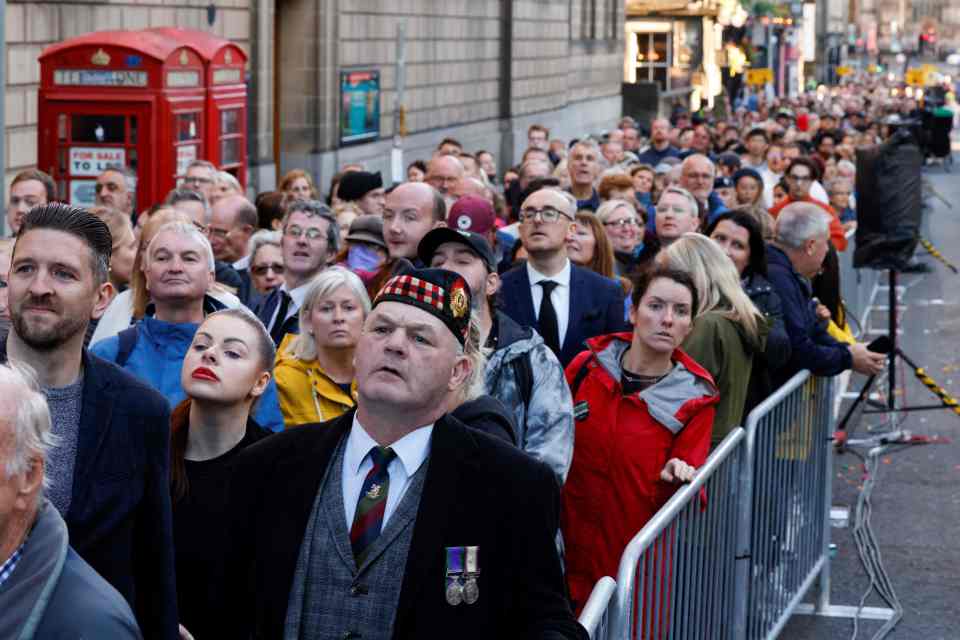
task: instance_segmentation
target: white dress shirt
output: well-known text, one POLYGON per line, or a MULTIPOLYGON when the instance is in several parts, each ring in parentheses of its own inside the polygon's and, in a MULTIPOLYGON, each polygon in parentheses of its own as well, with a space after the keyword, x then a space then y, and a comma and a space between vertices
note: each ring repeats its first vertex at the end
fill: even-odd
MULTIPOLYGON (((409 484, 410 479, 417 471, 429 455, 433 423, 419 428, 389 446, 397 455, 388 465, 389 484, 383 522, 384 528, 399 504, 409 484)), ((354 413, 353 423, 349 433, 343 458, 342 477, 342 495, 345 509, 347 530, 351 529, 364 480, 374 465, 368 453, 372 448, 380 445, 365 431, 354 413)))
MULTIPOLYGON (((312 280, 291 290, 287 289, 286 282, 282 283, 279 289, 288 293, 291 297, 291 301, 287 310, 286 316, 283 320, 284 322, 289 318, 297 314, 304 302, 307 293, 312 282, 312 280)), ((277 321, 277 314, 279 313, 280 301, 278 303, 274 310, 270 322, 267 327, 268 331, 272 331, 277 321)))
POLYGON ((538 283, 544 280, 552 280, 558 284, 551 293, 551 300, 557 316, 558 326, 558 338, 559 344, 562 349, 569 322, 571 264, 569 258, 561 271, 553 276, 544 275, 531 266, 530 260, 525 263, 531 287, 534 315, 539 322, 539 315, 543 294, 543 289, 538 283))
POLYGON ((252 255, 248 255, 238 260, 231 265, 235 270, 239 271, 248 270, 251 265, 252 255))

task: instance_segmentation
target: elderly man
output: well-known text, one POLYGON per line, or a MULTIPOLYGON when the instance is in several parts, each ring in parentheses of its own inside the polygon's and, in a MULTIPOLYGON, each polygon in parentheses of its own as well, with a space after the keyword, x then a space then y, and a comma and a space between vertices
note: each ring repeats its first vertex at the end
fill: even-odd
MULTIPOLYGON (((206 314, 225 308, 223 304, 206 294, 214 278, 212 249, 206 237, 191 224, 173 222, 162 226, 145 250, 142 267, 151 302, 143 319, 116 335, 96 343, 91 349, 91 353, 116 364, 162 393, 172 408, 176 406, 187 397, 180 384, 182 365, 195 333, 206 314)), ((258 402, 254 418, 260 426, 275 431, 283 429, 283 422, 273 381, 258 402)))
POLYGON ((682 152, 671 144, 672 132, 672 127, 669 120, 660 118, 653 121, 651 125, 650 145, 644 151, 639 154, 638 159, 641 164, 648 164, 655 167, 665 159, 670 157, 679 158, 682 152))
POLYGON ((390 257, 395 259, 402 258, 417 263, 417 247, 423 236, 433 228, 445 225, 447 206, 441 193, 426 183, 404 183, 394 188, 387 197, 383 218, 383 233, 390 257))
POLYGON ((13 179, 11 183, 8 203, 6 213, 6 221, 11 235, 15 236, 19 231, 24 217, 32 208, 55 201, 56 187, 54 181, 47 173, 34 169, 30 169, 19 172, 13 179))
POLYGON ((32 628, 29 638, 61 638, 72 637, 137 639, 141 636, 130 607, 120 594, 101 577, 70 547, 67 526, 55 507, 43 495, 47 452, 52 445, 50 412, 45 398, 24 368, 0 365, 0 612, 0 638, 20 638, 24 628, 32 628))
POLYGON ((249 303, 255 293, 252 289, 250 271, 249 240, 257 229, 259 217, 256 207, 242 195, 229 195, 219 199, 212 207, 210 220, 206 231, 217 262, 228 263, 240 279, 240 284, 237 288, 237 296, 244 304, 249 303))
POLYGON ((775 240, 768 248, 768 279, 782 301, 784 321, 791 344, 791 356, 785 367, 774 372, 775 386, 779 386, 800 370, 809 369, 814 375, 831 376, 849 369, 868 375, 877 373, 884 367, 885 355, 868 351, 864 343, 848 345, 837 342, 827 331, 817 314, 810 281, 819 271, 827 254, 830 240, 830 218, 818 205, 806 202, 797 202, 787 206, 781 211, 776 223, 775 240))
POLYGON ((84 334, 91 319, 100 317, 113 295, 108 279, 111 239, 107 225, 85 210, 57 203, 35 208, 25 217, 14 250, 9 280, 12 326, 5 340, 0 341, 0 361, 23 362, 34 368, 48 401, 58 446, 50 452, 46 468, 52 480, 48 498, 68 523, 72 543, 80 556, 123 595, 133 608, 145 638, 177 638, 177 615, 169 479, 169 405, 159 393, 130 374, 84 350, 84 334))
POLYGON ((463 179, 465 172, 463 165, 457 157, 450 155, 439 155, 430 160, 425 181, 442 194, 445 198, 449 196, 458 183, 463 179))
POLYGON ((595 212, 600 205, 600 197, 595 187, 595 183, 600 172, 600 152, 595 142, 589 139, 575 143, 570 151, 567 162, 567 166, 570 179, 570 192, 576 200, 576 210, 588 209, 595 212))
POLYGON ((374 301, 356 349, 357 409, 330 422, 286 431, 241 452, 236 463, 229 505, 231 538, 224 564, 228 572, 222 599, 223 637, 316 638, 425 638, 451 634, 468 639, 516 637, 557 640, 587 637, 570 612, 554 540, 558 525, 559 487, 551 469, 499 440, 469 428, 449 414, 468 386, 479 382, 484 362, 478 343, 468 337, 472 306, 470 288, 460 275, 441 269, 422 269, 391 278, 374 301))
POLYGON ((714 193, 714 183, 716 175, 715 164, 703 154, 695 153, 688 156, 682 163, 679 185, 691 193, 697 200, 706 212, 708 225, 719 214, 729 210, 718 194, 714 193))
POLYGON ((312 278, 326 267, 331 258, 336 255, 339 248, 339 229, 334 215, 326 205, 317 201, 307 200, 290 203, 282 223, 282 249, 284 268, 284 283, 259 301, 254 310, 269 332, 278 347, 287 333, 299 333, 299 311, 305 299, 312 278))
POLYGON ((624 304, 623 291, 619 284, 588 269, 572 264, 567 255, 566 238, 573 232, 576 204, 571 194, 546 187, 535 192, 526 199, 520 211, 520 235, 529 259, 524 267, 509 271, 502 278, 501 300, 504 313, 521 326, 536 328, 564 367, 583 349, 586 338, 620 331, 624 326, 624 304))
POLYGON ((480 326, 480 340, 491 352, 485 370, 485 391, 511 409, 517 430, 517 443, 520 448, 551 466, 561 486, 566 478, 572 460, 574 439, 573 407, 563 370, 556 357, 535 331, 528 327, 522 328, 493 305, 501 283, 497 271, 497 260, 489 242, 481 234, 450 228, 438 228, 427 234, 419 245, 419 254, 422 261, 432 267, 447 269, 461 275, 476 294, 473 299, 480 326))
POLYGON ((120 165, 108 165, 102 173, 97 177, 95 187, 95 205, 115 209, 129 216, 133 213, 135 206, 135 185, 136 177, 132 170, 120 165))

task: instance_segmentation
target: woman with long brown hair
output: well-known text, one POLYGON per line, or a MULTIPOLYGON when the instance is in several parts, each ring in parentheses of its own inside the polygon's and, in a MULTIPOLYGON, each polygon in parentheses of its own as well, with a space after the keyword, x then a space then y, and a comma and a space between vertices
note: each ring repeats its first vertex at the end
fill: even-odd
POLYGON ((183 361, 180 384, 188 396, 171 414, 171 487, 178 603, 181 624, 196 638, 218 637, 222 622, 215 614, 218 590, 222 583, 222 567, 214 550, 226 537, 226 499, 233 462, 241 450, 267 436, 269 432, 251 419, 252 410, 269 385, 276 351, 273 342, 260 320, 245 307, 211 313, 201 324, 183 361))

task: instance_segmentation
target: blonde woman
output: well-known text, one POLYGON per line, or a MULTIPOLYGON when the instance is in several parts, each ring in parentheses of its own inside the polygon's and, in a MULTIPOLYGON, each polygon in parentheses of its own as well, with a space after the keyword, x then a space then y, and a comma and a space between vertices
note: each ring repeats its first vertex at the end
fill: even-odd
POLYGON ((682 344, 683 350, 710 373, 718 387, 720 398, 716 411, 710 445, 715 446, 741 421, 755 354, 763 352, 769 328, 767 320, 743 290, 738 272, 732 261, 716 242, 701 234, 687 233, 658 254, 657 262, 668 268, 684 271, 690 274, 697 288, 699 301, 694 329, 682 344))
POLYGON ((301 334, 288 334, 278 348, 275 375, 282 411, 286 428, 330 420, 346 412, 356 404, 356 385, 353 358, 365 319, 371 308, 371 303, 363 283, 357 275, 341 267, 330 267, 316 276, 308 290, 299 314, 301 334))

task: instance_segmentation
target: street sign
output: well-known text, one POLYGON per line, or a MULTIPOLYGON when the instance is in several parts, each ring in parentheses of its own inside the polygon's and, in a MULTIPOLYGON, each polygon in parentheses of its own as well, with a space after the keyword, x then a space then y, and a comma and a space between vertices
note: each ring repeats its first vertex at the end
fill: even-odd
POLYGON ((908 69, 905 75, 905 81, 909 86, 921 87, 926 85, 927 71, 921 68, 922 69, 908 69))
POLYGON ((853 73, 853 69, 849 67, 845 66, 839 66, 835 68, 836 74, 840 77, 844 77, 853 73))
POLYGON ((758 85, 762 85, 773 82, 773 72, 771 68, 760 68, 758 69, 748 69, 746 72, 746 79, 748 84, 756 86, 758 85))

